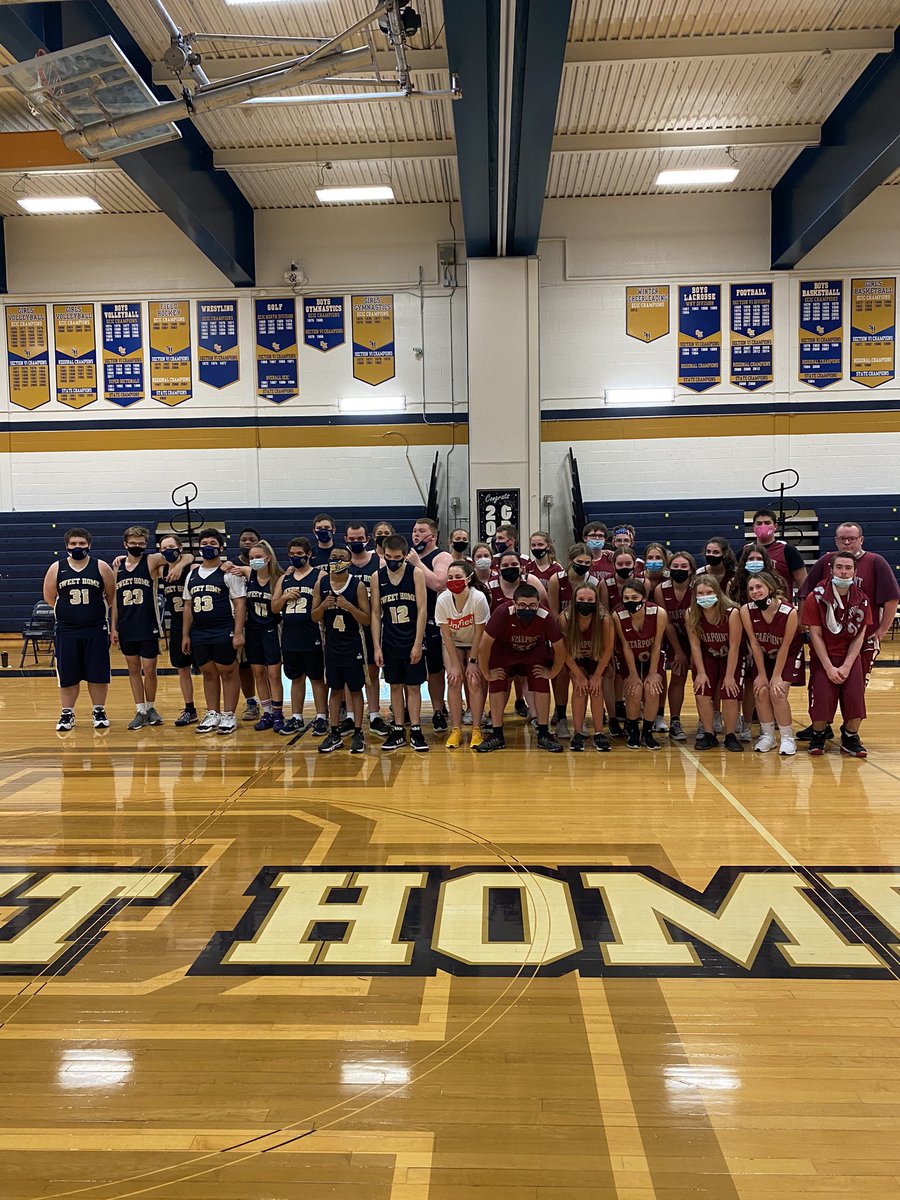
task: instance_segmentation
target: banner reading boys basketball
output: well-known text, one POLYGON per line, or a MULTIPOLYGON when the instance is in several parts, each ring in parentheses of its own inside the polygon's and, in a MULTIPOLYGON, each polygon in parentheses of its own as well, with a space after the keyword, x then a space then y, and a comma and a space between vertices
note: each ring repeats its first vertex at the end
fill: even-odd
POLYGON ((218 390, 238 382, 240 376, 237 301, 197 301, 198 352, 198 377, 201 382, 218 390))
POLYGON ((150 355, 150 398, 172 407, 192 397, 189 301, 156 301, 148 304, 150 355))
POLYGON ((851 279, 850 343, 850 380, 865 387, 874 388, 895 378, 896 278, 851 279))
POLYGON ((122 407, 130 406, 145 397, 141 309, 140 302, 101 304, 102 350, 104 377, 104 398, 122 407))
POLYGON ((56 398, 61 403, 73 409, 80 409, 98 400, 98 384, 94 308, 92 303, 53 305, 55 349, 56 398))
POLYGON ((298 373, 298 356, 295 301, 293 297, 282 299, 256 299, 255 304, 257 391, 259 396, 279 404, 299 394, 298 373))
POLYGON ((840 381, 843 375, 842 349, 843 345, 843 282, 839 280, 822 281, 801 281, 799 287, 799 381, 817 388, 824 388, 840 381))
POLYGON ((773 382, 773 292, 771 283, 731 285, 730 302, 731 357, 730 378, 731 384, 749 391, 754 391, 773 382))
POLYGON ((356 295, 351 297, 353 357, 353 377, 374 387, 395 377, 395 353, 393 295, 378 295, 356 295))
POLYGON ((678 385, 699 393, 721 384, 721 288, 719 284, 679 286, 678 385))
POLYGON ((10 403, 29 410, 34 410, 50 401, 50 377, 47 305, 16 305, 5 307, 10 403))
POLYGON ((304 342, 307 346, 323 352, 327 352, 345 343, 344 296, 336 297, 304 297, 303 304, 304 342))
POLYGON ((670 333, 669 311, 670 292, 669 285, 649 286, 626 286, 626 335, 648 344, 670 333))

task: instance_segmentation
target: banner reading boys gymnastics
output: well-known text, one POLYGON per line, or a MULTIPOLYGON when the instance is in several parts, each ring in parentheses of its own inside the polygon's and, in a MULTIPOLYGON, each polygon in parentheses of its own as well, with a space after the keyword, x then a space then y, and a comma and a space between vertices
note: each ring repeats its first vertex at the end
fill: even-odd
POLYGON ((198 354, 198 377, 201 382, 218 390, 238 382, 240 376, 237 301, 197 301, 198 354))
POLYGON ((824 388, 840 381, 843 375, 842 353, 843 341, 843 282, 839 280, 801 281, 799 287, 799 381, 817 388, 824 388))
POLYGON ((626 286, 626 335, 648 344, 668 334, 670 330, 669 311, 670 289, 669 285, 651 285, 647 286, 626 286))
POLYGON ((73 409, 80 409, 98 400, 98 383, 94 307, 92 303, 76 304, 58 304, 53 306, 55 346, 56 397, 59 402, 73 409))
POLYGON ((282 299, 256 299, 255 304, 255 328, 257 375, 257 391, 259 396, 280 404, 299 394, 298 375, 298 356, 295 302, 293 297, 282 299))
POLYGON ((102 349, 105 399, 124 408, 144 399, 144 376, 141 310, 140 301, 101 305, 102 349))
POLYGON ((771 283, 731 285, 730 302, 731 357, 730 378, 731 384, 749 391, 754 391, 773 382, 773 291, 771 283))
POLYGON ((850 343, 850 380, 865 387, 874 388, 895 378, 896 289, 896 278, 886 278, 857 278, 851 280, 850 343))
POLYGON ((148 309, 150 353, 150 398, 172 407, 192 397, 189 301, 149 301, 148 309))
POLYGON ((344 297, 311 297, 304 297, 303 305, 304 342, 307 346, 320 351, 327 352, 345 343, 344 297))
POLYGON ((721 383, 721 286, 717 284, 679 286, 678 385, 696 392, 702 392, 721 383))
POLYGON ((352 324, 353 376, 357 379, 374 387, 395 377, 395 354, 393 296, 389 294, 376 295, 355 295, 351 297, 352 324))
POLYGON ((50 375, 47 309, 46 305, 12 305, 5 308, 10 402, 30 411, 50 402, 50 375))

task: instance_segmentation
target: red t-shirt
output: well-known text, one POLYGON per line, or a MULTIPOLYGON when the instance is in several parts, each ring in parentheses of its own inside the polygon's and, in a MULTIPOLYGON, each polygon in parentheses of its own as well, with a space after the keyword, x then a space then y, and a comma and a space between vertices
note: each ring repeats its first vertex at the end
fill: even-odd
MULTIPOLYGON (((859 614, 855 622, 855 632, 845 630, 837 634, 833 633, 824 622, 825 618, 824 612, 815 595, 811 593, 806 596, 801 612, 800 619, 802 625, 819 627, 827 653, 831 659, 843 659, 857 634, 860 623, 868 629, 874 622, 873 608, 861 589, 854 588, 855 596, 851 596, 848 602, 852 604, 859 614)), ((830 583, 825 583, 826 595, 831 589, 830 583)))
POLYGON ((515 614, 515 604, 509 603, 496 607, 485 628, 485 633, 506 649, 523 656, 523 660, 530 659, 543 662, 547 658, 548 644, 560 641, 562 636, 556 621, 546 608, 539 608, 533 620, 526 624, 519 621, 515 614))

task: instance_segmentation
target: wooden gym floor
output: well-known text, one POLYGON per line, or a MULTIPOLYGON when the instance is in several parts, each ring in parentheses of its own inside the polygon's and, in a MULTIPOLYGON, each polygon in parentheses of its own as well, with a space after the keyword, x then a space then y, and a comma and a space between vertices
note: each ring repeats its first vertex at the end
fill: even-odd
POLYGON ((900 1192, 900 876, 883 870, 900 864, 900 672, 881 668, 872 676, 866 762, 839 757, 695 754, 689 748, 552 756, 534 751, 520 720, 510 719, 510 750, 485 758, 469 751, 319 756, 309 734, 295 744, 244 726, 229 740, 171 727, 179 708, 176 681, 164 678, 159 705, 168 725, 131 734, 127 680, 113 680, 110 731, 94 733, 84 695, 73 734, 52 731, 59 708, 53 679, 6 677, 0 687, 0 1013, 0 1193, 5 1199, 160 1197, 176 1200, 741 1200, 896 1197, 900 1192))

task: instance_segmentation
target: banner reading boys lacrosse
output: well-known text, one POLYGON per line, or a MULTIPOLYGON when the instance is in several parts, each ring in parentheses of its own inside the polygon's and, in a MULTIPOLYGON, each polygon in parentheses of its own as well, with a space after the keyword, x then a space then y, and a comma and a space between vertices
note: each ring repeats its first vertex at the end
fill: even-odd
POLYGON ((730 382, 735 386, 752 392, 773 382, 773 295, 771 283, 751 284, 731 285, 730 303, 731 355, 730 382))
POLYGON ((841 381, 843 374, 842 354, 843 342, 843 280, 827 280, 823 281, 801 281, 799 287, 799 381, 820 389, 841 381))
POLYGON ((52 306, 55 340, 56 397, 59 402, 73 409, 80 409, 98 400, 98 383, 94 307, 92 303, 60 304, 52 306))
POLYGON ((309 296, 303 299, 304 344, 325 353, 345 343, 344 296, 329 297, 309 296))
POLYGON ((648 344, 668 334, 670 330, 669 313, 670 289, 669 285, 626 286, 626 335, 648 344))
POLYGON ((149 301, 150 379, 150 398, 172 407, 192 397, 189 301, 149 301))
POLYGON ((102 351, 104 374, 104 398, 122 407, 126 407, 144 399, 144 373, 141 310, 140 302, 135 301, 101 305, 102 351))
POLYGON ((701 393, 721 383, 721 286, 717 284, 679 286, 678 382, 679 386, 701 393))
POLYGON ((240 376, 237 301, 197 301, 198 354, 198 377, 201 382, 218 390, 238 382, 240 376))
POLYGON ((850 347, 850 380, 865 387, 874 388, 895 378, 896 289, 896 278, 886 278, 857 278, 851 280, 850 347))
POLYGON ((257 370, 257 392, 261 397, 280 404, 299 394, 298 375, 298 356, 295 302, 293 297, 282 299, 256 299, 255 304, 255 331, 257 370))
POLYGON ((353 356, 353 377, 374 386, 392 379, 395 373, 394 315, 392 295, 356 295, 351 297, 353 356))
POLYGON ((5 308, 9 388, 11 403, 30 411, 50 402, 50 377, 47 309, 46 305, 12 305, 5 308))

